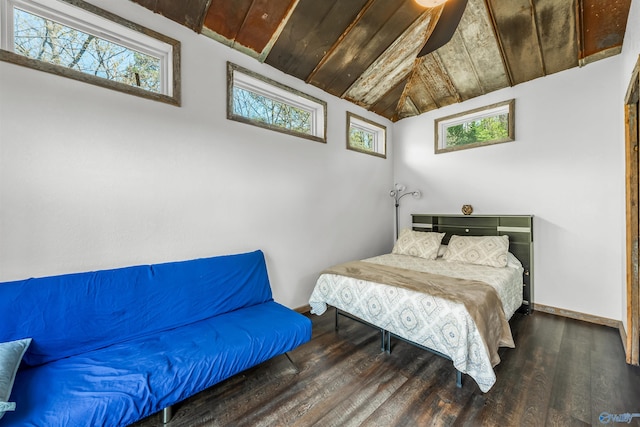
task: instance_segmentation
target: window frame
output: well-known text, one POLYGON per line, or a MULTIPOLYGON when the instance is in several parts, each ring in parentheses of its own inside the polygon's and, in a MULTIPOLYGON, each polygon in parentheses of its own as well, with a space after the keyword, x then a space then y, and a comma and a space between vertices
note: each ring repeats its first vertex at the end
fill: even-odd
POLYGON ((0 22, 0 60, 18 65, 137 96, 179 106, 181 102, 180 77, 180 42, 85 2, 81 0, 0 0, 0 8, 2 15, 0 22), (89 74, 60 65, 27 57, 15 52, 13 30, 15 8, 34 14, 80 31, 94 35, 104 40, 121 45, 129 49, 160 58, 161 66, 161 92, 154 92, 124 83, 89 74))
POLYGON ((347 111, 346 140, 346 149, 386 159, 387 133, 386 126, 380 124, 368 119, 347 111), (363 131, 372 133, 375 135, 376 145, 381 146, 381 150, 366 150, 351 144, 351 130, 352 126, 363 131))
POLYGON ((319 99, 256 73, 233 63, 227 61, 227 119, 311 140, 322 143, 326 143, 327 125, 327 103, 319 99), (234 97, 233 93, 236 86, 241 89, 253 92, 275 101, 293 106, 310 112, 312 117, 311 134, 297 131, 251 119, 239 114, 234 113, 234 97))
POLYGON ((434 150, 435 154, 445 153, 484 146, 493 145, 507 142, 511 142, 515 140, 515 99, 511 99, 505 101, 474 109, 448 116, 437 119, 434 122, 435 133, 434 144, 434 150), (446 139, 447 129, 454 126, 503 114, 506 112, 508 116, 507 137, 486 141, 479 141, 462 145, 446 147, 446 139))

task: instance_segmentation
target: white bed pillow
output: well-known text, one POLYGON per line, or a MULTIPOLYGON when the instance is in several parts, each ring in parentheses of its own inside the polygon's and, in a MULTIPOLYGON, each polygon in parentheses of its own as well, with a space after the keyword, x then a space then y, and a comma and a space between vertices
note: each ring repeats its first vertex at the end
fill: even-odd
MULTIPOLYGON (((514 255, 510 252, 508 252, 507 255, 507 267, 518 269, 523 269, 523 266, 519 259, 514 255)), ((441 244, 439 249, 438 251, 437 258, 442 258, 446 252, 448 247, 444 244, 441 244)))
POLYGON ((519 259, 514 255, 510 252, 508 252, 507 257, 507 266, 512 268, 521 269, 523 268, 523 266, 519 259))
POLYGON ((456 261, 479 265, 484 265, 496 267, 504 267, 507 265, 509 241, 508 236, 462 236, 452 235, 443 258, 448 261, 456 261))
POLYGON ((432 260, 436 259, 440 245, 445 233, 427 232, 422 232, 414 231, 408 228, 404 228, 400 232, 398 239, 391 253, 408 255, 432 260))

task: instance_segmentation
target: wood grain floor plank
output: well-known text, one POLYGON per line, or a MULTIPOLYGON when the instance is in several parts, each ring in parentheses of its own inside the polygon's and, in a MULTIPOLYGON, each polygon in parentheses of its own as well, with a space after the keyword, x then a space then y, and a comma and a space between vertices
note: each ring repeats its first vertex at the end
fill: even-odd
MULTIPOLYGON (((516 314, 510 322, 516 344, 516 349, 500 349, 501 363, 495 367, 497 381, 489 392, 483 394, 471 378, 465 376, 462 389, 455 386, 455 370, 451 362, 399 340, 394 340, 392 354, 380 352, 380 335, 377 330, 348 319, 340 319, 340 331, 334 331, 333 310, 322 316, 310 316, 313 322, 313 339, 289 354, 297 369, 282 355, 233 377, 174 406, 174 418, 166 427, 201 426, 205 427, 228 426, 292 426, 297 427, 326 426, 411 426, 571 426, 600 425, 599 416, 604 411, 615 414, 640 412, 640 368, 626 365, 618 331, 612 328, 536 312, 528 316, 516 314)), ((137 423, 133 427, 162 426, 159 413, 137 423)), ((624 425, 640 426, 639 417, 624 425)))
POLYGON ((586 422, 579 419, 574 418, 570 415, 568 413, 564 413, 552 407, 547 415, 546 426, 553 427, 584 427, 593 425, 589 422, 586 422))
POLYGON ((295 426, 334 426, 338 427, 359 426, 378 408, 383 405, 394 392, 405 384, 408 379, 392 370, 385 369, 385 362, 380 360, 370 366, 360 377, 349 386, 332 395, 320 405, 316 405, 306 414, 295 422, 295 426))
MULTIPOLYGON (((590 371, 591 381, 591 424, 596 425, 600 424, 600 415, 605 412, 611 414, 640 413, 640 369, 631 365, 611 363, 610 361, 625 357, 624 350, 619 339, 612 328, 608 328, 594 335, 592 346, 590 371)), ((630 425, 640 426, 640 416, 631 420, 630 425)))
POLYGON ((369 426, 373 427, 382 425, 387 426, 421 425, 418 418, 428 411, 438 397, 437 392, 441 391, 443 383, 455 387, 453 368, 448 366, 451 362, 433 355, 429 357, 421 360, 415 367, 415 375, 409 378, 403 387, 395 393, 367 419, 363 421, 362 426, 369 426), (430 377, 429 382, 425 382, 424 376, 430 377))
POLYGON ((547 355, 552 348, 559 348, 562 333, 564 326, 563 322, 550 322, 548 318, 536 314, 528 316, 516 315, 510 322, 516 345, 516 349, 501 349, 500 354, 502 361, 495 369, 497 378, 495 386, 486 395, 487 403, 478 416, 479 425, 488 426, 505 425, 514 426, 529 422, 535 422, 537 418, 530 419, 532 411, 542 403, 538 400, 532 400, 532 396, 544 399, 536 390, 540 390, 540 369, 549 369, 549 366, 539 366, 540 363, 550 362, 547 355))
POLYGON ((547 424, 553 424, 560 414, 566 415, 562 419, 567 422, 571 419, 571 424, 579 421, 589 424, 591 423, 591 376, 586 374, 591 368, 591 344, 593 340, 593 330, 591 326, 584 322, 566 319, 562 342, 559 352, 559 357, 557 369, 558 373, 554 379, 551 407, 547 419, 547 424))
POLYGON ((314 368, 310 373, 308 369, 300 372, 301 379, 313 378, 313 382, 308 380, 304 386, 300 383, 288 388, 285 392, 280 394, 272 401, 240 419, 236 420, 235 425, 240 426, 262 426, 293 425, 296 420, 304 416, 313 406, 322 404, 326 399, 346 388, 358 378, 361 371, 379 356, 379 352, 362 350, 363 349, 377 346, 377 337, 373 337, 358 346, 354 345, 346 346, 351 348, 347 357, 338 359, 338 363, 323 365, 320 369, 314 368))

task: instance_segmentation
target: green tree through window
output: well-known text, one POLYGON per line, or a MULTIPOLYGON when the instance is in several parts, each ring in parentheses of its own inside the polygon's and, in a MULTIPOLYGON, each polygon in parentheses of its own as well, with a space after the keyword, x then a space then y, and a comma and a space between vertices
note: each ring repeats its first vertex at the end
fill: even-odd
POLYGON ((455 146, 479 142, 483 142, 503 139, 508 137, 509 133, 508 124, 508 114, 501 114, 501 115, 485 118, 456 125, 447 128, 447 134, 446 136, 447 146, 455 146))
POLYGON ((435 120, 435 154, 513 141, 515 140, 515 131, 514 116, 515 100, 510 100, 441 118, 435 120))
POLYGON ((348 149, 376 156, 386 158, 386 128, 383 126, 365 118, 356 115, 347 111, 347 149, 348 149))
POLYGON ((357 148, 364 150, 370 151, 374 149, 375 136, 370 132, 365 131, 352 126, 350 129, 350 143, 352 147, 357 148))

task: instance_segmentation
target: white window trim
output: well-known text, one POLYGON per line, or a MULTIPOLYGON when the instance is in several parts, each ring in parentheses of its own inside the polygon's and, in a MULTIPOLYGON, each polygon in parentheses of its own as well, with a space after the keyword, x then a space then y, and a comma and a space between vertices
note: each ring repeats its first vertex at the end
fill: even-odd
POLYGON ((490 145, 506 142, 510 142, 515 139, 514 132, 514 108, 515 100, 511 99, 506 101, 457 114, 441 118, 435 120, 435 154, 446 152, 481 146, 490 145), (495 116, 508 113, 509 119, 509 137, 499 140, 473 143, 452 147, 447 146, 447 142, 446 137, 448 128, 454 126, 495 116))
MULTIPOLYGON (((180 67, 175 62, 180 60, 179 49, 179 42, 147 29, 83 2, 75 0, 0 0, 0 49, 15 54, 14 47, 14 8, 51 20, 80 31, 123 46, 159 59, 160 63, 160 93, 153 92, 131 86, 131 88, 150 93, 152 98, 156 95, 165 96, 174 100, 169 103, 179 104, 179 90, 175 82, 177 77, 175 73, 180 67)), ((114 85, 122 85, 129 89, 129 85, 94 76, 88 75, 93 78, 107 81, 114 85)), ((0 59, 12 62, 30 62, 17 60, 13 61, 9 58, 1 57, 0 59)), ((59 68, 67 68, 42 61, 37 61, 59 68)))
POLYGON ((373 155, 379 157, 386 158, 386 127, 349 112, 347 112, 347 149, 373 155), (374 138, 373 144, 374 146, 372 150, 364 150, 350 145, 350 131, 352 127, 362 131, 373 134, 374 138))
POLYGON ((229 62, 228 67, 228 118, 266 128, 317 140, 321 142, 326 142, 326 112, 327 106, 325 102, 252 72, 229 62), (233 113, 233 88, 240 88, 288 105, 307 111, 311 114, 310 135, 254 121, 233 113))

